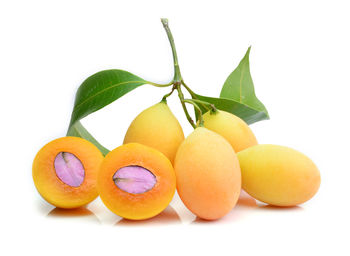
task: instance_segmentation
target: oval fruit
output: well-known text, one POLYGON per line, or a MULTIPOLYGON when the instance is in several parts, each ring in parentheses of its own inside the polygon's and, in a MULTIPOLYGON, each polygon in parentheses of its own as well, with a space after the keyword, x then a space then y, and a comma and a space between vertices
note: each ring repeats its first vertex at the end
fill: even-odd
POLYGON ((229 143, 221 136, 203 127, 199 127, 194 130, 184 141, 180 146, 177 153, 174 166, 177 180, 177 190, 180 197, 187 208, 200 218, 211 220, 220 218, 227 214, 235 205, 239 197, 241 186, 241 174, 238 160, 234 151, 229 143))
POLYGON ((35 186, 42 197, 47 201, 57 207, 64 208, 76 208, 87 204, 94 200, 98 195, 97 188, 97 174, 104 155, 91 143, 84 139, 76 137, 64 137, 52 141, 47 144, 39 151, 34 159, 32 173, 35 186))
POLYGON ((287 147, 274 145, 258 145, 247 149, 238 153, 242 174, 242 186, 245 191, 255 198, 261 201, 272 205, 281 206, 294 206, 305 202, 312 198, 316 193, 320 185, 320 174, 315 164, 305 155, 293 149, 287 147))
POLYGON ((205 127, 219 134, 225 138, 231 145, 236 152, 238 152, 245 149, 258 144, 257 140, 254 134, 248 125, 240 118, 230 113, 225 111, 217 110, 214 114, 210 111, 206 112, 203 116, 204 126, 205 127))
POLYGON ((107 154, 100 168, 98 179, 98 188, 101 200, 111 211, 120 216, 127 219, 138 220, 150 218, 162 212, 169 204, 175 192, 176 186, 176 179, 173 167, 168 158, 160 152, 152 148, 136 143, 131 143, 120 146, 107 154))
POLYGON ((126 133, 124 140, 124 144, 131 143, 139 143, 156 149, 163 153, 173 164, 178 147, 184 139, 183 131, 178 121, 171 111, 166 102, 161 102, 154 105, 140 113, 131 123, 126 133))

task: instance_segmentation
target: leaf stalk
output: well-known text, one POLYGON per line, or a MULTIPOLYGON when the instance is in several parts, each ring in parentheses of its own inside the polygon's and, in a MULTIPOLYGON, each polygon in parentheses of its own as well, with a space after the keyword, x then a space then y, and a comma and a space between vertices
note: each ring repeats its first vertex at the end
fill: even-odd
POLYGON ((166 84, 160 84, 148 81, 146 81, 146 83, 156 87, 168 87, 174 84, 172 83, 174 82, 170 82, 166 84))

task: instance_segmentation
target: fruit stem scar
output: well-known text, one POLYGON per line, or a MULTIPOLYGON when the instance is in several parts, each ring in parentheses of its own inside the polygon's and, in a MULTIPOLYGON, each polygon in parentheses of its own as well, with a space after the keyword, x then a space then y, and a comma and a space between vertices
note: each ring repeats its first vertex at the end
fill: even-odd
POLYGON ((210 114, 216 114, 217 112, 217 110, 214 104, 210 104, 211 108, 210 114))
POLYGON ((66 152, 61 152, 59 153, 58 153, 54 161, 54 167, 57 177, 64 183, 72 187, 78 187, 83 183, 85 175, 85 171, 83 166, 81 162, 74 154, 66 152))
POLYGON ((157 181, 155 175, 147 169, 141 166, 133 165, 129 165, 131 166, 126 166, 119 169, 115 172, 112 178, 116 186, 120 189, 126 192, 133 194, 141 194, 146 192, 152 189, 155 185, 157 181))

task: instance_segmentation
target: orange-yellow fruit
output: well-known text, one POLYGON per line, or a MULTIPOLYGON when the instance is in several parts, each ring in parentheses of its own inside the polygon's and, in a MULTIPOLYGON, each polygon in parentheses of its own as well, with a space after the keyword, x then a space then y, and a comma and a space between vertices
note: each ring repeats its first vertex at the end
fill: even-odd
POLYGON ((183 131, 178 121, 171 111, 167 104, 164 101, 148 108, 142 112, 133 120, 126 133, 124 140, 124 144, 131 143, 139 143, 156 149, 163 153, 173 163, 178 147, 184 139, 183 131))
POLYGON ((258 145, 247 149, 238 153, 242 174, 242 186, 245 191, 255 198, 261 201, 272 205, 281 206, 293 206, 304 203, 313 197, 316 193, 320 185, 320 174, 315 164, 305 155, 293 149, 287 147, 274 145, 258 145))
POLYGON ((174 166, 177 180, 177 189, 180 197, 187 208, 200 218, 211 220, 220 218, 227 214, 235 205, 239 197, 241 186, 241 176, 239 163, 235 153, 230 144, 221 136, 203 127, 195 129, 184 141, 180 146, 177 153, 174 166))
POLYGON ((34 183, 38 191, 44 199, 56 207, 65 208, 76 208, 87 204, 92 201, 98 196, 97 187, 97 174, 104 155, 91 143, 84 139, 76 137, 64 137, 52 141, 45 145, 37 154, 34 160, 33 165, 32 172, 34 183))
POLYGON ((238 152, 245 149, 258 144, 257 140, 255 136, 249 126, 240 118, 228 112, 217 110, 214 114, 209 111, 203 115, 204 125, 207 128, 219 134, 225 138, 231 145, 236 152, 238 152))
POLYGON ((150 147, 135 143, 130 143, 117 148, 107 154, 100 168, 98 179, 98 188, 100 196, 103 202, 111 211, 120 216, 127 219, 138 220, 150 218, 162 212, 169 204, 175 192, 176 186, 176 179, 173 167, 169 159, 160 152, 150 147))

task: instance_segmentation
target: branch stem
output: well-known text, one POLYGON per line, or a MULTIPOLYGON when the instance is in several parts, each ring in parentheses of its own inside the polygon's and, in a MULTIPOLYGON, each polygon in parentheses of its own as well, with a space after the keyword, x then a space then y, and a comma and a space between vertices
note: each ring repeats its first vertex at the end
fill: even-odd
POLYGON ((178 62, 177 52, 176 51, 174 39, 172 35, 171 31, 168 24, 168 19, 164 18, 162 18, 161 21, 166 32, 171 46, 173 56, 174 68, 174 79, 173 83, 176 84, 181 84, 182 77, 181 76, 180 70, 178 62))
POLYGON ((196 103, 198 103, 202 105, 205 109, 209 111, 210 109, 211 113, 216 113, 217 111, 217 110, 214 104, 201 100, 197 99, 188 99, 186 100, 192 101, 196 103))
POLYGON ((185 84, 185 83, 182 79, 181 83, 189 93, 190 94, 192 98, 197 99, 198 98, 194 92, 186 85, 188 84, 185 84))
POLYGON ((196 126, 194 122, 189 113, 185 104, 184 97, 183 93, 181 89, 181 86, 177 86, 178 96, 180 100, 182 107, 185 113, 187 119, 191 125, 195 130, 196 126))
POLYGON ((198 103, 202 105, 207 111, 211 110, 211 108, 207 106, 211 106, 212 104, 207 102, 196 99, 187 99, 185 100, 196 102, 194 103, 198 103))
POLYGON ((184 103, 188 103, 194 106, 194 108, 198 111, 199 117, 199 123, 197 127, 202 127, 204 123, 203 120, 203 116, 201 108, 194 102, 190 100, 184 99, 183 101, 184 103))
POLYGON ((161 101, 164 102, 166 102, 168 97, 171 96, 175 89, 176 89, 175 86, 173 86, 170 92, 164 95, 161 101))

